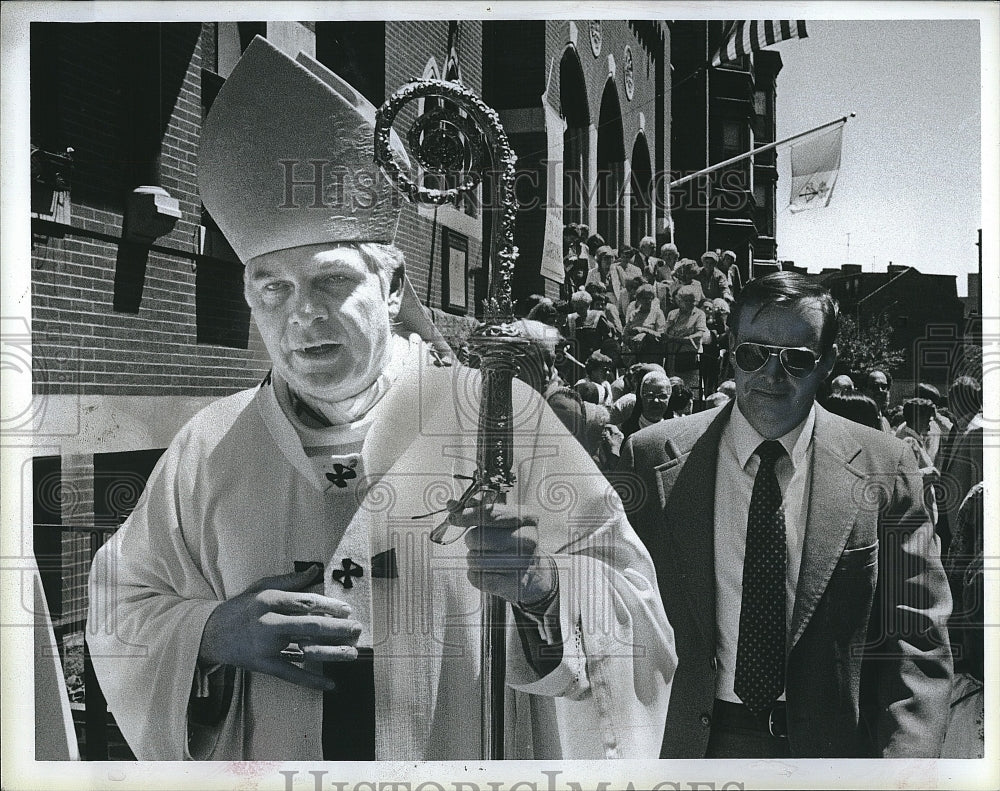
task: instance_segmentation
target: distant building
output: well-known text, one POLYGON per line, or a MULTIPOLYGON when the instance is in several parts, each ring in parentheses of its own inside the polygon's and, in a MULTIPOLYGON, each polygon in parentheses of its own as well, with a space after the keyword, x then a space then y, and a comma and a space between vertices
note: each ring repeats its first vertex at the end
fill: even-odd
POLYGON ((961 298, 965 306, 967 316, 977 315, 982 317, 982 275, 978 272, 967 274, 967 295, 961 298))
POLYGON ((814 276, 828 288, 840 304, 842 312, 864 323, 878 316, 887 316, 893 331, 893 343, 904 353, 904 361, 898 370, 892 372, 894 377, 892 397, 894 403, 913 395, 913 385, 921 380, 945 389, 953 376, 953 367, 966 336, 965 306, 958 296, 955 275, 923 274, 913 267, 890 264, 886 272, 862 272, 861 265, 844 265, 838 270, 826 270, 814 276))
MULTIPOLYGON (((777 50, 760 51, 719 67, 703 69, 725 38, 725 22, 675 20, 670 23, 674 114, 671 130, 671 165, 676 179, 775 140, 776 78, 783 65, 777 50)), ((776 161, 774 149, 674 189, 671 198, 674 238, 683 256, 697 259, 705 249, 730 249, 735 251, 744 281, 750 276, 750 261, 774 262, 776 257, 776 161)))

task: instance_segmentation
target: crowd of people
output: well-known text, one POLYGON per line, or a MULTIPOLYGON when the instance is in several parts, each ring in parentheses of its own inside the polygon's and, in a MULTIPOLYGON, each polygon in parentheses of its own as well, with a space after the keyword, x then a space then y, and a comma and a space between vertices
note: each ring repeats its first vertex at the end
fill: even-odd
POLYGON ((983 524, 983 402, 981 381, 970 375, 959 375, 952 380, 945 395, 933 383, 917 383, 913 396, 897 402, 891 398, 892 372, 876 369, 867 373, 857 385, 847 374, 830 380, 829 394, 821 401, 827 410, 900 439, 910 447, 924 483, 924 504, 932 520, 951 589, 954 608, 949 626, 955 661, 955 688, 951 708, 951 720, 946 736, 944 754, 959 757, 983 754, 983 524))
MULTIPOLYGON (((632 433, 660 420, 689 414, 696 403, 719 407, 733 397, 732 365, 728 357, 730 308, 742 285, 734 252, 709 250, 701 255, 701 265, 681 257, 675 244, 666 242, 657 249, 654 237, 643 237, 636 246, 614 251, 599 234, 591 234, 586 226, 572 223, 564 227, 565 279, 560 300, 534 294, 520 301, 515 310, 541 351, 543 375, 526 377, 541 382, 538 391, 556 402, 571 431, 577 434, 602 471, 614 470, 622 441, 632 433), (586 428, 577 432, 572 422, 583 422, 586 428), (567 409, 568 401, 578 405, 567 409)), ((461 347, 458 359, 475 367, 477 362, 466 344, 461 347)))
POLYGON ((727 346, 727 319, 734 297, 739 294, 741 279, 733 251, 706 250, 700 257, 700 264, 681 256, 676 245, 669 242, 658 247, 653 236, 642 237, 636 246, 613 250, 599 234, 590 234, 588 227, 572 223, 565 226, 563 239, 565 279, 560 301, 538 311, 553 318, 564 330, 574 359, 583 360, 596 349, 611 357, 621 369, 635 362, 658 363, 701 398, 715 392, 722 360, 727 346))

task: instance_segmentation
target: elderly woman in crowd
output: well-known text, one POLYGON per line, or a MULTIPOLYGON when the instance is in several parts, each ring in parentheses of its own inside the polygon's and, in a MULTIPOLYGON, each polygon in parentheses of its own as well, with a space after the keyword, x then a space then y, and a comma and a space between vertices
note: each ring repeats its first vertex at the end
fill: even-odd
POLYGON ((586 284, 599 283, 609 290, 611 289, 611 271, 615 256, 614 250, 606 244, 603 244, 594 251, 593 262, 586 278, 586 284))
POLYGON ((692 284, 680 287, 675 294, 675 301, 678 307, 667 316, 665 333, 666 341, 666 371, 683 379, 685 385, 693 391, 699 387, 699 358, 704 344, 711 339, 704 312, 695 306, 699 291, 692 284))
POLYGON ((681 287, 690 286, 695 287, 695 305, 700 304, 705 298, 701 284, 697 279, 700 269, 695 261, 685 258, 680 261, 673 270, 673 281, 670 288, 671 300, 677 306, 676 293, 681 287))
POLYGON ((598 282, 605 286, 608 293, 608 300, 616 304, 621 314, 624 315, 630 301, 629 283, 636 278, 642 278, 642 270, 633 263, 632 259, 636 252, 631 249, 624 251, 620 261, 615 251, 607 244, 597 249, 595 256, 596 266, 590 270, 587 279, 587 284, 598 282))
POLYGON ((594 305, 595 299, 589 291, 579 290, 571 294, 570 303, 572 310, 566 318, 564 334, 571 342, 573 355, 579 360, 584 360, 593 352, 599 349, 605 340, 615 335, 612 325, 606 317, 603 308, 603 294, 600 303, 600 308, 594 305))
POLYGON ((612 383, 612 391, 619 394, 609 410, 611 422, 620 426, 630 415, 636 403, 639 385, 646 374, 654 370, 666 373, 662 365, 655 363, 635 363, 628 368, 624 375, 612 383))
POLYGON ((660 248, 660 258, 662 263, 657 265, 654 279, 658 280, 661 279, 660 272, 665 270, 665 277, 661 278, 665 280, 672 276, 673 271, 680 257, 677 246, 671 242, 663 244, 660 248))
POLYGON ((668 411, 668 407, 673 391, 669 378, 663 371, 655 369, 644 374, 638 384, 636 401, 630 415, 622 422, 620 427, 623 435, 627 438, 638 430, 654 424, 671 416, 668 411))
POLYGON ((655 290, 651 284, 643 284, 637 288, 634 302, 629 308, 626 320, 626 338, 637 362, 661 362, 663 358, 662 338, 666 325, 666 318, 655 300, 655 290))

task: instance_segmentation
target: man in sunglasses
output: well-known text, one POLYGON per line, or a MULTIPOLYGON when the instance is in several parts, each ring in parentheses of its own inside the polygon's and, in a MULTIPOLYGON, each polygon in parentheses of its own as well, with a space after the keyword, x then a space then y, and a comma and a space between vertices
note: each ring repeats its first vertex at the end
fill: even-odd
POLYGON ((879 419, 881 430, 887 432, 893 431, 886 416, 889 406, 889 401, 892 382, 890 374, 881 370, 872 370, 867 375, 864 388, 865 394, 874 400, 879 410, 879 419))
POLYGON ((951 601, 931 523, 922 505, 920 476, 910 449, 894 438, 830 414, 815 402, 816 392, 835 364, 838 306, 827 290, 797 272, 779 272, 748 282, 731 312, 736 388, 736 402, 685 418, 661 422, 631 436, 622 450, 623 473, 646 497, 637 499, 629 517, 654 559, 662 598, 675 633, 679 662, 671 695, 661 756, 763 758, 806 757, 938 757, 946 723, 952 670, 946 627, 951 601))

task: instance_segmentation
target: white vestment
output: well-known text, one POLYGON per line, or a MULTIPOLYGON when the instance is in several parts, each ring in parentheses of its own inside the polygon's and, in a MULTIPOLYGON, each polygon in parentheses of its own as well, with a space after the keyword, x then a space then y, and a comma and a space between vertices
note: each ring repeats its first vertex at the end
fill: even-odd
MULTIPOLYGON (((360 643, 374 648, 376 756, 379 760, 475 759, 479 757, 481 593, 468 581, 464 541, 441 547, 427 537, 443 515, 414 519, 459 496, 475 468, 480 375, 475 370, 435 366, 420 352, 370 414, 355 478, 324 476, 309 457, 269 383, 215 402, 190 421, 160 459, 132 516, 96 556, 91 575, 87 642, 110 709, 139 760, 321 760, 322 693, 265 674, 236 671, 234 694, 223 722, 206 736, 189 729, 188 712, 203 627, 214 608, 264 577, 291 572, 295 561, 323 560, 327 564, 326 593, 352 604, 352 618, 365 625, 360 643), (328 572, 348 556, 365 570, 351 590, 331 581, 328 572), (369 558, 394 549, 398 576, 371 578, 369 558)), ((515 380, 515 486, 507 499, 539 517, 538 546, 553 555, 559 574, 558 618, 564 645, 560 665, 541 678, 526 657, 517 630, 509 629, 506 672, 507 758, 658 758, 676 656, 650 557, 628 523, 620 498, 535 392, 515 380)))

